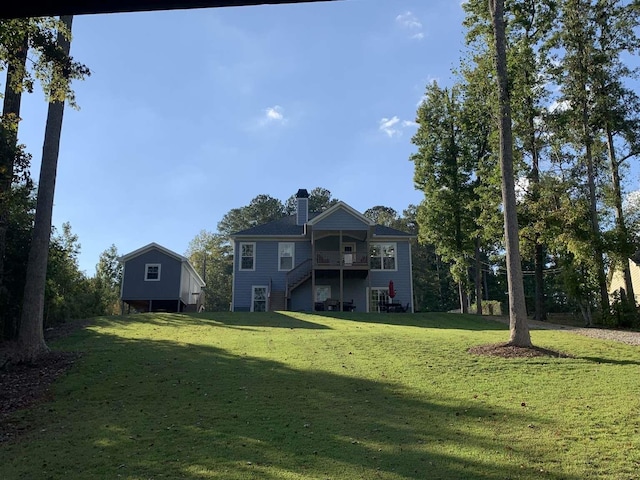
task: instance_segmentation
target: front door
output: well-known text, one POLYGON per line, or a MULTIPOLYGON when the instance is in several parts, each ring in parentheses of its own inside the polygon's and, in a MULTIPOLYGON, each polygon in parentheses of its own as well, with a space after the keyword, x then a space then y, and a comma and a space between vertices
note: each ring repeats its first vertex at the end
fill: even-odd
POLYGON ((267 311, 267 286, 252 286, 252 295, 251 312, 263 312, 267 311))
POLYGON ((351 266, 355 259, 355 255, 356 251, 355 243, 343 243, 343 264, 346 266, 351 266))

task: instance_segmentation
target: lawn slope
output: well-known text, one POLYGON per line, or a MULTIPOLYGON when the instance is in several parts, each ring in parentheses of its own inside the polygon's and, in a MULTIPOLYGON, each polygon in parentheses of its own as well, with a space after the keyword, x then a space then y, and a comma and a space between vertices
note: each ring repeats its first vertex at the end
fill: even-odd
POLYGON ((55 350, 84 352, 72 369, 53 386, 53 400, 15 414, 12 420, 25 426, 27 432, 13 441, 0 444, 0 478, 103 479, 503 479, 640 479, 640 348, 554 331, 532 331, 534 344, 569 354, 570 358, 505 359, 472 355, 466 351, 475 345, 507 341, 508 332, 503 324, 470 316, 446 314, 357 314, 319 315, 285 312, 262 314, 152 314, 96 319, 94 324, 52 344, 55 350))

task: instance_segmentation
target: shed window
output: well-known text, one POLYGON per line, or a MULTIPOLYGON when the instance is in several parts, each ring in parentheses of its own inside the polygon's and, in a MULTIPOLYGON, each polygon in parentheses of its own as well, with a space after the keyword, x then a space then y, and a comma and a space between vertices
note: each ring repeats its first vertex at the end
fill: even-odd
POLYGON ((161 272, 161 264, 145 264, 145 281, 159 281, 161 272))

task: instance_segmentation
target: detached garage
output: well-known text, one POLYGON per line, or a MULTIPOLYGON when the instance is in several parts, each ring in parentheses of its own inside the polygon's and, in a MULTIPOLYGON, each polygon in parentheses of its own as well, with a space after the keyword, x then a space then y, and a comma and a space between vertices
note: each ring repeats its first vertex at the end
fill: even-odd
POLYGON ((204 303, 204 295, 203 288, 206 284, 190 263, 187 258, 155 243, 151 243, 126 255, 121 256, 119 260, 123 265, 123 276, 121 290, 122 313, 125 314, 125 304, 129 313, 132 307, 139 312, 173 312, 202 311, 204 303))

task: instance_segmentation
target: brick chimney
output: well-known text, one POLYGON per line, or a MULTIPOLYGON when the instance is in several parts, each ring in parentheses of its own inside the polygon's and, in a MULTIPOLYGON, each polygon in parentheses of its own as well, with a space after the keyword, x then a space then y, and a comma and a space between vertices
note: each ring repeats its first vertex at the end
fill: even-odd
POLYGON ((308 220, 308 204, 309 194, 306 189, 299 189, 296 195, 296 225, 304 225, 308 220))

